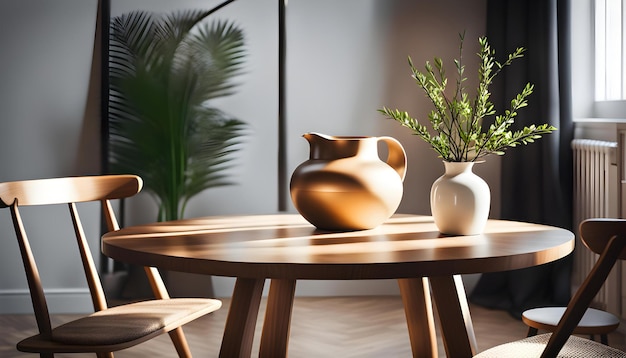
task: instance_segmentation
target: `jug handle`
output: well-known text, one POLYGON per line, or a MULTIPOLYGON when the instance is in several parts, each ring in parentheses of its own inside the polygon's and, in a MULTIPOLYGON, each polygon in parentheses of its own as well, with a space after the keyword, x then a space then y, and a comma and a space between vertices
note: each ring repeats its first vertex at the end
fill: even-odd
POLYGON ((405 150, 399 141, 392 137, 384 136, 382 137, 378 137, 378 141, 384 141, 388 148, 388 154, 387 158, 385 162, 393 168, 397 172, 403 182, 405 177, 406 173, 407 162, 405 150))

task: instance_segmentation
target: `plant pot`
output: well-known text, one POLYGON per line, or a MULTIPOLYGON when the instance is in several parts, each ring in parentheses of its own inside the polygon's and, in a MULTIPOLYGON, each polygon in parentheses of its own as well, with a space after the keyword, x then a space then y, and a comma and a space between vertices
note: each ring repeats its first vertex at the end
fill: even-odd
POLYGON ((489 216, 491 196, 488 184, 471 170, 475 162, 444 162, 445 173, 433 183, 430 194, 431 210, 434 221, 441 234, 449 235, 476 235, 482 233, 489 216))

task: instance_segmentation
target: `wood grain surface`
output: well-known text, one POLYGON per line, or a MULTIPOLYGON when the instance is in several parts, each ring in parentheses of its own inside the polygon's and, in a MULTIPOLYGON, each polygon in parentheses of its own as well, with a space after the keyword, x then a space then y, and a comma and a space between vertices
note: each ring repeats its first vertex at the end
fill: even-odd
POLYGON ((490 219, 483 234, 471 236, 441 236, 430 216, 397 215, 375 229, 343 232, 319 231, 298 215, 284 214, 201 218, 133 227, 106 234, 103 238, 102 250, 105 254, 121 261, 158 267, 170 270, 234 277, 294 279, 384 279, 473 273, 508 270, 538 265, 559 259, 570 253, 574 246, 574 235, 568 230, 542 225, 490 219))

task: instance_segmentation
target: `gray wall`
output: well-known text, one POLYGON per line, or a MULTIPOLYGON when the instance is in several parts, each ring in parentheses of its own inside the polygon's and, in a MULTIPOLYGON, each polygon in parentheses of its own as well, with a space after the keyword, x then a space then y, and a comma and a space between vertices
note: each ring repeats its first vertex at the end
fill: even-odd
MULTIPOLYGON (((436 56, 451 59, 458 55, 458 32, 467 31, 465 56, 470 89, 475 81, 477 38, 485 32, 485 0, 458 1, 370 0, 289 1, 288 18, 288 172, 308 158, 308 146, 300 134, 313 131, 336 135, 392 135, 402 142, 409 156, 409 170, 405 182, 405 194, 399 212, 430 214, 428 197, 431 184, 442 172, 442 164, 427 146, 391 120, 385 119, 375 111, 384 105, 408 110, 415 114, 426 114, 431 107, 410 77, 406 59, 410 54, 417 65, 436 56)), ((1 0, 0 5, 0 74, 0 181, 99 173, 98 140, 99 118, 97 56, 93 51, 97 4, 96 0, 16 1, 1 0)), ((277 126, 277 0, 239 0, 219 12, 217 17, 233 19, 245 30, 248 46, 247 72, 241 77, 242 85, 236 95, 220 102, 221 108, 250 123, 250 132, 232 170, 237 185, 208 191, 189 203, 187 217, 223 214, 271 213, 277 211, 277 126)), ((42 267, 44 283, 52 294, 52 310, 58 312, 82 311, 89 307, 84 284, 70 261, 60 259, 65 250, 75 250, 70 239, 57 243, 51 242, 67 234, 53 235, 42 231, 31 234, 35 253, 45 253, 42 267), (47 273, 60 273, 61 279, 46 280, 47 273)), ((30 310, 26 285, 7 211, 0 211, 0 226, 5 231, 0 240, 0 312, 26 312, 30 310)), ((298 294, 397 294, 396 283, 391 281, 339 282, 310 281, 298 284, 298 294)), ((170 11, 173 5, 180 9, 208 7, 219 2, 192 0, 179 1, 153 0, 131 1, 112 0, 112 16, 147 6, 156 11, 170 11)), ((157 209, 151 198, 142 194, 128 203, 130 224, 154 221, 157 209)), ((492 217, 499 216, 499 158, 490 158, 476 169, 492 186, 492 217)), ((85 217, 92 237, 92 251, 98 252, 97 208, 88 205, 85 217)), ((214 278, 214 289, 217 297, 230 295, 233 280, 214 278)), ((34 210, 32 220, 54 222, 64 219, 34 210)), ((449 61, 449 74, 454 71, 449 61)))
MULTIPOLYGON (((97 173, 99 169, 98 153, 99 127, 97 96, 92 87, 98 88, 98 83, 92 83, 92 69, 97 2, 88 0, 38 1, 35 0, 10 1, 2 0, 0 7, 0 181, 71 175, 97 173)), ((84 280, 81 276, 75 245, 69 240, 71 231, 53 235, 48 232, 64 219, 71 230, 66 208, 62 207, 60 215, 53 215, 36 208, 23 212, 26 224, 36 221, 39 225, 30 233, 33 249, 41 258, 41 275, 51 295, 51 310, 65 310, 64 303, 69 303, 73 309, 89 308, 84 280), (64 252, 70 250, 75 261, 62 258, 64 252)), ((0 216, 0 312, 21 312, 31 310, 24 274, 8 210, 1 210, 0 216)), ((91 249, 97 253, 98 210, 90 205, 84 219, 91 229, 90 234, 96 238, 91 249)))

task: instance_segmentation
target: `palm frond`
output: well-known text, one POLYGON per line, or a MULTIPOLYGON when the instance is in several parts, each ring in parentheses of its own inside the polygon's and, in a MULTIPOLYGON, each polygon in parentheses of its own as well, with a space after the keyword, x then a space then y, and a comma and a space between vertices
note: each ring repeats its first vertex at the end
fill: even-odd
POLYGON ((164 219, 178 218, 182 213, 181 207, 192 197, 209 188, 230 183, 225 173, 234 152, 238 150, 245 123, 209 106, 211 99, 232 94, 235 85, 231 79, 240 74, 244 57, 244 43, 242 31, 225 21, 219 21, 210 25, 201 22, 213 11, 188 10, 161 16, 139 10, 114 19, 112 26, 110 66, 111 79, 109 127, 110 131, 110 162, 113 171, 139 174, 144 180, 145 188, 157 198, 164 219))

